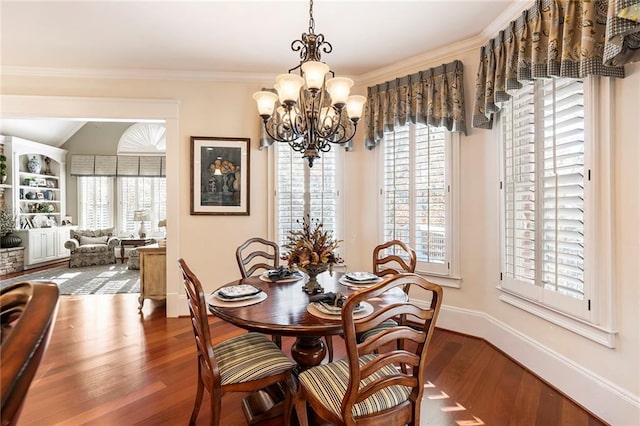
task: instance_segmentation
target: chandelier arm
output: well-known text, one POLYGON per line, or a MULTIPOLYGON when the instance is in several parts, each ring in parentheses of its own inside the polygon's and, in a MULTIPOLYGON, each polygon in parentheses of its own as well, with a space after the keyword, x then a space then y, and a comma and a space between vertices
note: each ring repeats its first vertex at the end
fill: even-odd
MULTIPOLYGON (((271 119, 268 119, 264 120, 264 127, 266 132, 269 137, 277 142, 284 142, 289 143, 298 139, 289 139, 284 136, 281 136, 277 131, 275 135, 271 130, 270 132, 270 127, 274 126, 272 125, 268 125, 267 121, 272 121, 271 119)), ((277 124, 276 127, 278 126, 277 124)))

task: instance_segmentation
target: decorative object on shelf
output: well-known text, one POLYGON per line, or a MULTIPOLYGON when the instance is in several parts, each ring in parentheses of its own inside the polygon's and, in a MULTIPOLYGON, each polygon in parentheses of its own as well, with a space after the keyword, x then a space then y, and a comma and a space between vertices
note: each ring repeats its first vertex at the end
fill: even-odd
POLYGON ((140 238, 145 238, 146 236, 146 230, 144 226, 144 222, 146 221, 150 221, 151 219, 149 211, 146 209, 141 209, 143 210, 138 210, 134 211, 134 216, 133 220, 136 221, 140 221, 141 223, 138 232, 140 238))
POLYGON ((4 184, 6 182, 7 178, 7 158, 4 154, 0 154, 0 184, 4 184))
POLYGON ((26 199, 31 200, 36 199, 36 193, 32 191, 30 191, 26 193, 25 196, 26 199))
POLYGON ((28 171, 35 174, 39 174, 41 170, 41 163, 40 159, 36 156, 34 154, 29 160, 27 164, 28 171))
POLYGON ((302 230, 291 230, 287 242, 283 247, 289 250, 288 253, 282 255, 281 259, 286 260, 290 269, 294 266, 309 275, 309 279, 303 287, 303 290, 309 294, 320 293, 323 289, 317 280, 317 275, 328 270, 332 273, 333 264, 343 263, 343 259, 338 256, 334 251, 338 248, 340 240, 334 240, 331 231, 325 231, 322 224, 317 220, 313 222, 307 214, 303 221, 302 230))
POLYGON ((47 200, 53 200, 54 198, 54 194, 52 190, 46 190, 44 193, 46 201, 47 200))
POLYGON ((45 156, 44 159, 45 164, 45 168, 43 172, 42 173, 46 175, 51 175, 52 173, 50 166, 51 160, 50 158, 45 156))
POLYGON ((328 53, 332 52, 332 45, 324 39, 324 34, 314 34, 313 0, 310 0, 308 33, 302 33, 302 40, 294 40, 291 46, 292 51, 300 52, 301 63, 284 74, 278 75, 274 87, 277 94, 272 91, 264 90, 254 93, 253 98, 257 102, 259 114, 263 121, 266 134, 275 141, 288 143, 294 151, 301 152, 308 161, 309 167, 313 166, 314 159, 319 158, 319 152, 328 152, 331 148, 331 144, 343 145, 353 138, 366 100, 365 96, 355 95, 349 96, 350 89, 354 84, 352 80, 344 77, 336 77, 327 64, 320 62, 321 52, 328 53), (300 75, 291 73, 298 68, 300 75), (332 78, 326 78, 330 72, 332 78), (276 100, 279 104, 276 108, 276 100))
POLYGON ((11 206, 5 205, 0 211, 0 234, 2 235, 0 238, 0 248, 11 248, 20 246, 22 242, 21 238, 11 233, 15 230, 16 220, 13 210, 11 206))

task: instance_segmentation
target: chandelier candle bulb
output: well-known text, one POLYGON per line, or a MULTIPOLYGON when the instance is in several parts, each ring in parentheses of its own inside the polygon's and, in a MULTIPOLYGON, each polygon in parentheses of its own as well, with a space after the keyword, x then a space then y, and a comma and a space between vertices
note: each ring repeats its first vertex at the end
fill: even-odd
POLYGON ((313 0, 310 0, 308 33, 303 33, 300 39, 292 41, 291 50, 299 53, 300 63, 286 74, 277 75, 274 87, 278 95, 265 91, 257 92, 252 96, 258 105, 258 111, 263 121, 264 129, 268 137, 264 142, 267 146, 271 141, 286 143, 295 151, 301 153, 311 168, 315 159, 320 157, 319 153, 328 152, 333 144, 344 145, 352 140, 356 133, 357 124, 362 115, 363 106, 366 101, 364 96, 350 96, 350 89, 354 84, 353 80, 343 77, 337 77, 327 64, 321 61, 321 53, 331 53, 333 46, 325 39, 323 34, 314 34, 315 23, 313 17, 313 0))

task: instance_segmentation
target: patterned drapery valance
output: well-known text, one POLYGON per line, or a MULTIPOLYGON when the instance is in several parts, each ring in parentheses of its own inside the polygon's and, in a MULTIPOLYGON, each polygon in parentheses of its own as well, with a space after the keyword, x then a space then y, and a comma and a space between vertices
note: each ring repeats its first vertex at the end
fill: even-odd
POLYGON ((574 78, 583 78, 589 75, 616 77, 624 77, 624 68, 620 66, 608 66, 603 64, 608 4, 607 0, 538 0, 534 6, 527 10, 481 49, 480 62, 476 83, 473 120, 472 126, 478 128, 492 128, 493 114, 499 111, 499 103, 510 99, 509 90, 520 88, 523 81, 554 76, 574 78))
POLYGON ((640 61, 640 0, 610 0, 607 19, 606 32, 606 39, 604 55, 604 63, 607 65, 617 66, 636 61, 640 61))
POLYGON ((403 126, 408 122, 426 124, 439 127, 444 127, 451 131, 466 133, 464 109, 463 66, 461 61, 454 62, 373 86, 368 88, 367 101, 365 105, 365 121, 366 133, 365 146, 369 149, 373 149, 383 138, 384 132, 393 131, 395 125, 403 126))

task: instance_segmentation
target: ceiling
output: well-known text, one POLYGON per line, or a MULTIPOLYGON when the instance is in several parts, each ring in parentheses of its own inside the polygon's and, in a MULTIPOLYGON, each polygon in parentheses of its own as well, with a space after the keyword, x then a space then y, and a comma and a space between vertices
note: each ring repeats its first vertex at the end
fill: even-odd
MULTIPOLYGON (((290 50, 291 42, 309 30, 309 3, 305 0, 273 1, 198 1, 194 0, 162 1, 1 1, 0 5, 0 58, 3 72, 31 72, 35 70, 83 75, 97 73, 114 75, 219 77, 223 75, 242 75, 268 81, 298 64, 298 53, 290 50)), ((480 34, 505 11, 525 8, 529 1, 509 0, 485 1, 481 0, 415 1, 314 0, 315 34, 322 33, 333 46, 333 52, 322 57, 338 75, 347 75, 356 78, 416 56, 480 34)), ((13 135, 59 145, 71 135, 78 122, 55 123, 51 120, 41 120, 37 123, 24 122, 26 128, 39 129, 35 137, 19 133, 20 119, 9 123, 1 119, 0 131, 4 134, 11 129, 13 135), (48 135, 42 128, 51 126, 48 135)))

